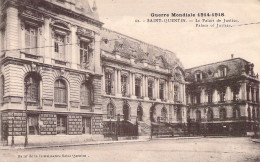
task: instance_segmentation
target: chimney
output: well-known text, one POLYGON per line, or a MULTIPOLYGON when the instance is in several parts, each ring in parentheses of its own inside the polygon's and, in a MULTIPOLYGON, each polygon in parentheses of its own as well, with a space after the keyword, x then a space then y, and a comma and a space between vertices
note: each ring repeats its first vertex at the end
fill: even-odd
POLYGON ((233 59, 234 58, 234 54, 231 54, 231 59, 233 59))

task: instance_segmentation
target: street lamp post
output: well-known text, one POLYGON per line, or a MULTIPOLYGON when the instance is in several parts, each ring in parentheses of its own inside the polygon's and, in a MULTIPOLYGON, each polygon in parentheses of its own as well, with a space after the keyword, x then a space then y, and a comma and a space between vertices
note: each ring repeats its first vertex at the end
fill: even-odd
POLYGON ((26 117, 25 132, 25 141, 24 146, 25 148, 28 144, 28 140, 27 127, 27 99, 28 89, 29 85, 27 79, 25 82, 25 95, 26 93, 25 100, 26 100, 25 103, 25 113, 26 117))

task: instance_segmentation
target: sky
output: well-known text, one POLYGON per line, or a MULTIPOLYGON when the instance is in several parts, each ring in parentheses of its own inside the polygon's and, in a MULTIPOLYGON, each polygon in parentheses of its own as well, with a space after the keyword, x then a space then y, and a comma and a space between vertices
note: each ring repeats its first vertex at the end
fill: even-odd
MULTIPOLYGON (((234 58, 241 57, 255 64, 255 72, 260 74, 260 0, 174 0, 96 0, 100 19, 104 23, 104 27, 132 37, 151 44, 173 51, 181 61, 185 68, 189 68, 205 64, 226 60, 231 58, 231 54, 234 54, 234 58), (187 23, 156 23, 142 22, 136 23, 135 20, 146 20, 151 17, 151 13, 159 14, 172 13, 172 12, 179 13, 216 13, 225 13, 225 19, 231 19, 238 20, 238 22, 232 23, 233 27, 225 28, 197 28, 195 22, 187 23), (257 23, 259 24, 242 25, 250 23, 257 23)), ((94 1, 90 0, 90 4, 94 1)))

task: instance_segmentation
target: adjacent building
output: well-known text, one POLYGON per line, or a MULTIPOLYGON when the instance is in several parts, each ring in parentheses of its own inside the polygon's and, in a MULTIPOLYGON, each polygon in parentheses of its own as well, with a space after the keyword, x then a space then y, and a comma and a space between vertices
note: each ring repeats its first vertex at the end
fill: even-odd
POLYGON ((188 128, 192 134, 203 134, 245 135, 249 132, 256 131, 259 124, 260 115, 259 102, 259 83, 258 74, 255 74, 254 69, 254 64, 240 58, 232 58, 232 59, 200 66, 185 70, 186 89, 187 99, 187 112, 188 128))

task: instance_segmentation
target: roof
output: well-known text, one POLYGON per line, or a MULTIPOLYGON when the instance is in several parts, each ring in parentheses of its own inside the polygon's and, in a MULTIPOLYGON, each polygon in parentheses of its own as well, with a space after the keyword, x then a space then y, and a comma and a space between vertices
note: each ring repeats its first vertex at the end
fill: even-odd
POLYGON ((183 70, 183 66, 179 60, 174 52, 149 44, 144 42, 125 35, 105 28, 102 28, 101 33, 101 37, 105 40, 109 40, 105 43, 101 43, 101 50, 111 53, 117 52, 123 57, 129 58, 133 57, 135 58, 135 62, 140 62, 144 60, 146 60, 148 64, 150 64, 154 65, 158 63, 160 67, 167 68, 174 68, 179 67, 183 70))
POLYGON ((253 67, 254 65, 251 63, 241 58, 235 58, 227 60, 226 60, 219 62, 212 63, 203 65, 188 69, 185 70, 185 79, 188 81, 195 81, 195 74, 200 73, 202 73, 202 79, 210 79, 217 78, 218 76, 218 71, 224 68, 226 68, 226 76, 229 77, 240 76, 244 72, 249 75, 254 76, 253 67))

